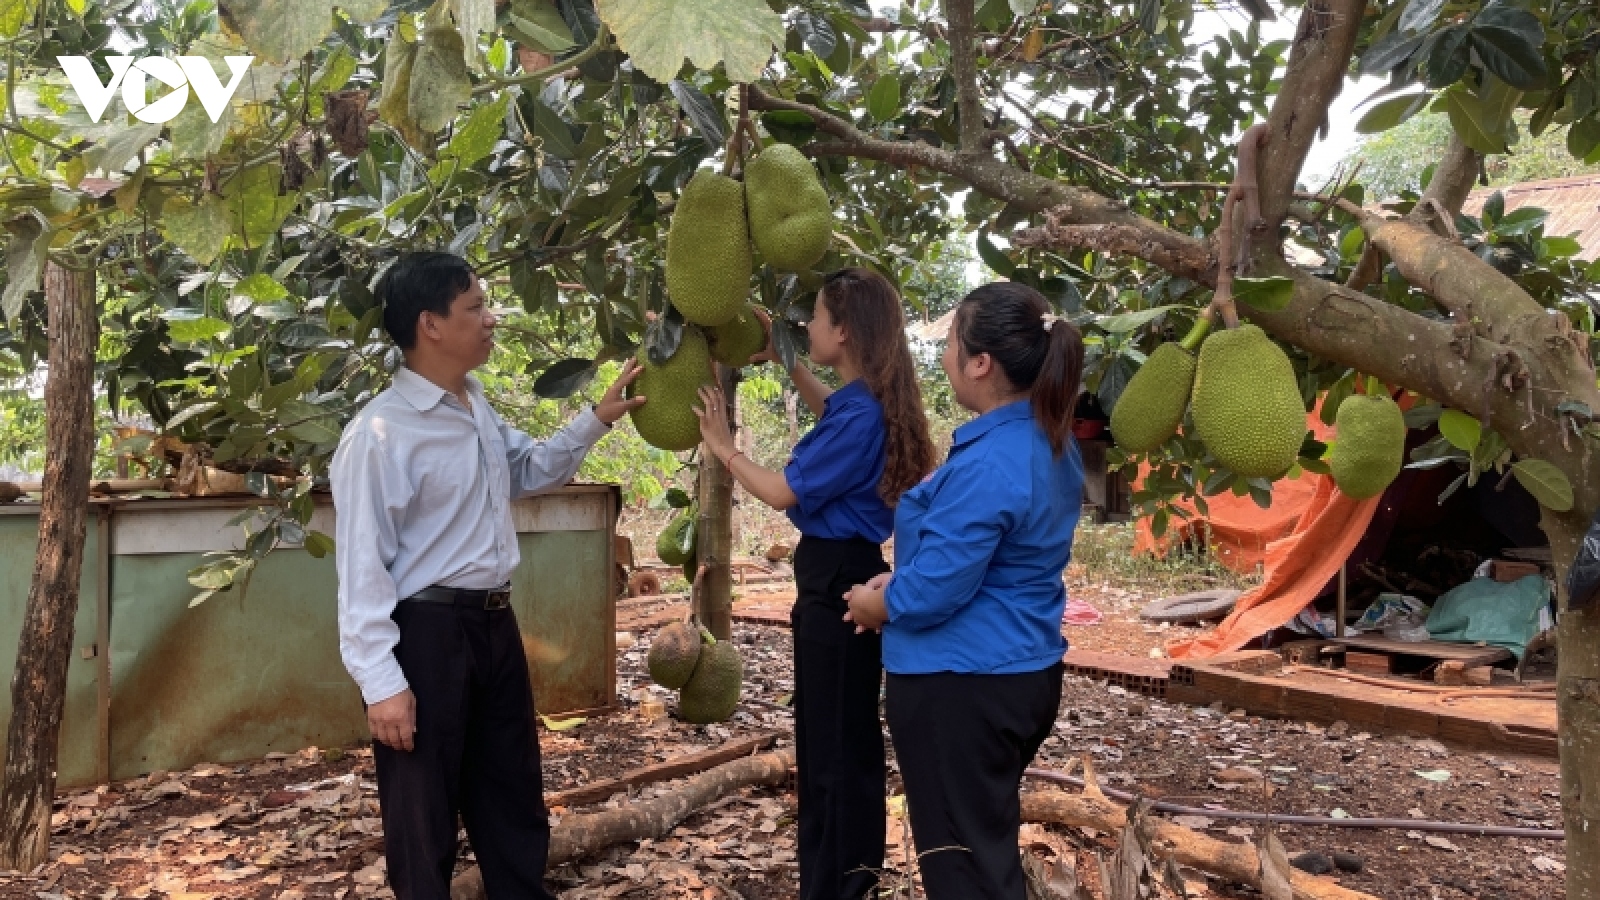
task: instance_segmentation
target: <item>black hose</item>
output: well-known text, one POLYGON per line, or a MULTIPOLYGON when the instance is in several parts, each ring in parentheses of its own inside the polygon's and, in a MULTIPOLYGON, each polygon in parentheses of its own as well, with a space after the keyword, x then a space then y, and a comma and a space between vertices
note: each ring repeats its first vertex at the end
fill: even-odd
MULTIPOLYGON (((1564 841, 1565 833, 1561 830, 1403 819, 1359 818, 1339 818, 1315 816, 1282 815, 1191 807, 1162 801, 1152 801, 1152 809, 1161 812, 1202 816, 1210 818, 1249 821, 1269 821, 1277 823, 1328 827, 1404 829, 1428 832, 1488 836, 1518 837, 1564 841)), ((1025 776, 1080 787, 1086 786, 1082 778, 1038 768, 1025 769, 1025 776)), ((1111 788, 1100 788, 1107 796, 1127 802, 1135 800, 1135 795, 1111 788)))

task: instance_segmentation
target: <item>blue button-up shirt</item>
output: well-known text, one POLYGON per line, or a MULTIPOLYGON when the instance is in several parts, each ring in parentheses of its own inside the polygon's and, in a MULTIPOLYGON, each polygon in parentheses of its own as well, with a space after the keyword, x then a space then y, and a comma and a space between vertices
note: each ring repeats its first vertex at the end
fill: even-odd
POLYGON ((1066 599, 1063 578, 1082 504, 1083 466, 1074 443, 1054 458, 1046 436, 1033 419, 1030 402, 1024 400, 994 409, 957 429, 948 461, 929 478, 903 495, 895 513, 895 570, 886 592, 888 621, 883 630, 883 665, 893 674, 960 673, 1003 674, 1038 671, 1060 661, 1067 647, 1060 630, 1066 599))
POLYGON ((840 540, 861 537, 880 544, 888 538, 894 523, 894 514, 877 492, 886 464, 886 435, 882 406, 859 378, 829 395, 816 426, 797 443, 784 470, 785 480, 798 501, 786 513, 803 536, 840 540))

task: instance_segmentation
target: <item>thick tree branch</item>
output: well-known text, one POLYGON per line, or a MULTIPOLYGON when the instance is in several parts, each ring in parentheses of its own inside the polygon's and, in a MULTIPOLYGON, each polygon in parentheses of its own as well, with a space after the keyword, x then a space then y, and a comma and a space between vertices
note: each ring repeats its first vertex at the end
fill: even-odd
MULTIPOLYGON (((1483 156, 1468 146, 1458 135, 1453 133, 1448 146, 1421 200, 1406 218, 1421 222, 1439 208, 1451 216, 1459 213, 1475 181, 1483 156)), ((1376 244, 1369 241, 1346 283, 1346 287, 1356 290, 1363 290, 1380 277, 1382 269, 1382 253, 1376 244)))
POLYGON ((1198 281, 1210 281, 1214 276, 1215 260, 1203 243, 1195 241, 1186 246, 1175 246, 1148 228, 1123 224, 1077 225, 1063 224, 1052 210, 1048 224, 1018 232, 1011 239, 1012 246, 1023 248, 1054 249, 1085 249, 1120 256, 1130 256, 1146 260, 1172 273, 1198 281))
POLYGON ((945 0, 946 16, 950 24, 951 73, 956 83, 959 126, 959 150, 964 155, 977 155, 985 149, 984 134, 986 118, 983 111, 976 70, 976 33, 974 8, 977 0, 945 0))
POLYGON ((1319 130, 1326 128, 1329 106, 1342 89, 1368 0, 1309 0, 1301 15, 1281 89, 1269 117, 1270 132, 1259 175, 1263 218, 1273 229, 1284 219, 1305 160, 1319 130))

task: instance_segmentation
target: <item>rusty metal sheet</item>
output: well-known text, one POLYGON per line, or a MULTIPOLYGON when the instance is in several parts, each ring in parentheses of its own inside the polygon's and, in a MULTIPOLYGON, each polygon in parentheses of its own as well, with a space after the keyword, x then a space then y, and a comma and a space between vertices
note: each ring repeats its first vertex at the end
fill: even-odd
POLYGON ((599 575, 610 567, 610 531, 577 532, 565 531, 519 534, 522 563, 512 577, 512 600, 529 662, 538 712, 547 715, 614 705, 615 659, 614 605, 610 578, 599 575))

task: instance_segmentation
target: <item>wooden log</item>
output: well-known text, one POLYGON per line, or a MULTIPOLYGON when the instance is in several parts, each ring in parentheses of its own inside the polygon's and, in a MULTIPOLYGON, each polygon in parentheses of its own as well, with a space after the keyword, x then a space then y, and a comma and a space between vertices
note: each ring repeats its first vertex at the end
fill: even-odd
MULTIPOLYGON (((1257 851, 1253 845, 1222 842, 1169 821, 1154 825, 1155 838, 1150 848, 1157 857, 1213 873, 1239 883, 1259 888, 1261 867, 1257 851)), ((1101 797, 1073 795, 1054 790, 1022 793, 1022 816, 1025 821, 1091 828, 1113 834, 1120 833, 1127 820, 1126 807, 1101 797)), ((1322 880, 1298 870, 1291 870, 1291 886, 1295 900, 1379 900, 1371 895, 1322 880)))
POLYGON ((677 757, 655 764, 628 771, 621 775, 563 791, 555 792, 545 797, 549 808, 580 806, 605 801, 614 794, 639 786, 673 780, 700 773, 720 765, 752 755, 771 746, 778 735, 769 733, 731 741, 707 751, 677 757))
MULTIPOLYGON (((690 778, 684 785, 658 798, 598 813, 564 817, 553 829, 547 867, 553 867, 579 859, 618 843, 663 837, 696 810, 745 787, 778 784, 787 779, 796 759, 793 747, 730 762, 690 778)), ((454 879, 451 886, 451 900, 487 900, 480 871, 474 866, 454 879)))

